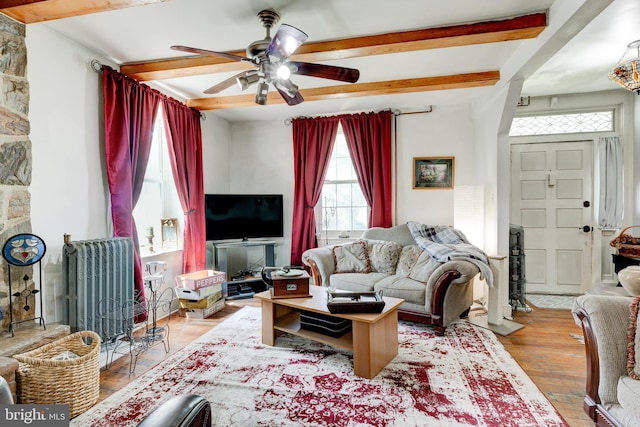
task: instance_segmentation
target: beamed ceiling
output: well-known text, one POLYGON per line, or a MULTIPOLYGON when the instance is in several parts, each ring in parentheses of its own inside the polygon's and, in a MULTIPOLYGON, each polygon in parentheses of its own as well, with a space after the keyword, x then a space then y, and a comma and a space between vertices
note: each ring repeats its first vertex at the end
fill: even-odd
MULTIPOLYGON (((538 36, 546 26, 547 18, 545 11, 516 17, 440 27, 306 43, 291 58, 296 61, 317 62, 383 54, 387 54, 526 39, 538 36)), ((501 78, 498 70, 480 72, 407 79, 336 85, 300 90, 306 101, 424 91, 463 88, 493 85, 501 78)), ((8 6, 0 10, 4 14, 26 24, 59 19, 129 7, 161 2, 161 0, 104 0, 88 2, 84 0, 8 0, 8 6)), ((122 64, 119 71, 140 81, 149 81, 250 69, 252 65, 224 58, 195 56, 122 64)), ((200 110, 224 109, 253 105, 254 94, 187 99, 186 104, 200 110)), ((285 103, 277 93, 270 92, 268 99, 268 104, 285 103)), ((244 49, 228 52, 236 55, 245 56, 244 49)))
MULTIPOLYGON (((551 6, 568 3, 563 0, 543 0, 535 2, 541 9, 524 0, 505 2, 489 0, 481 5, 467 0, 453 0, 433 6, 418 0, 391 2, 380 0, 305 2, 290 0, 225 0, 213 2, 196 0, 2 0, 0 12, 26 25, 44 25, 113 60, 122 73, 168 92, 198 110, 226 110, 241 107, 255 107, 253 93, 230 89, 212 96, 204 95, 201 90, 242 70, 253 68, 251 64, 218 57, 185 55, 168 49, 171 44, 183 44, 245 57, 244 45, 265 35, 255 19, 255 10, 272 7, 279 11, 283 22, 298 26, 311 36, 290 59, 297 61, 314 62, 354 67, 361 70, 360 81, 352 84, 296 76, 305 104, 325 100, 337 100, 495 86, 501 79, 502 66, 524 45, 510 44, 537 38, 549 27, 551 6), (466 58, 451 60, 455 66, 439 66, 445 56, 466 58), (392 4, 398 6, 393 18, 383 18, 392 8, 392 4), (126 26, 129 15, 134 25, 126 26), (425 56, 431 50, 433 56, 425 56)), ((610 0, 585 0, 585 6, 576 10, 575 17, 583 14, 584 22, 575 21, 565 37, 564 44, 609 4, 610 0)), ((285 104, 276 91, 270 91, 267 105, 285 104)), ((549 57, 562 46, 546 46, 549 57)), ((507 79, 515 75, 511 69, 507 79)))

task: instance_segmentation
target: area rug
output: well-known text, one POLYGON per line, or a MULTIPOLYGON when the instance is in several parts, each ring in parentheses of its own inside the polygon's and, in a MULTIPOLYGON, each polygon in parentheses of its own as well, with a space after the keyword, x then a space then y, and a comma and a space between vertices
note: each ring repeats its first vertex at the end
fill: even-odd
POLYGON ((509 354, 491 331, 463 322, 450 326, 445 337, 437 337, 428 326, 401 321, 399 328, 399 355, 372 380, 354 376, 351 353, 288 334, 278 337, 275 348, 261 344, 261 313, 258 307, 245 307, 203 336, 102 402, 71 421, 71 426, 134 426, 147 414, 172 396, 189 392, 207 397, 212 406, 213 426, 432 426, 568 426, 559 414, 509 354))
POLYGON ((573 304, 577 297, 569 295, 559 295, 537 294, 527 294, 525 299, 536 307, 541 308, 572 310, 573 304))

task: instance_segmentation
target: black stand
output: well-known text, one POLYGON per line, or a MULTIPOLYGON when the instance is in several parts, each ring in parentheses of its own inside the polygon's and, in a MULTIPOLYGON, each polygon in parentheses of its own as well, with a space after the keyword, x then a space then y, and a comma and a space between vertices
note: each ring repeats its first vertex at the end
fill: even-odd
MULTIPOLYGON (((13 338, 15 335, 14 325, 17 324, 35 320, 39 320, 39 324, 46 330, 46 325, 43 315, 27 319, 16 321, 13 320, 13 297, 20 297, 24 298, 24 304, 23 308, 25 311, 29 311, 31 307, 29 304, 29 297, 34 294, 34 304, 35 302, 35 295, 39 295, 39 300, 41 311, 42 309, 42 292, 38 289, 34 289, 32 290, 28 289, 28 280, 31 278, 26 274, 21 278, 24 282, 24 288, 22 291, 14 293, 12 289, 11 270, 11 264, 8 264, 9 290, 10 297, 9 300, 10 322, 10 331, 13 338)), ((42 283, 42 272, 41 263, 38 261, 39 273, 39 283, 42 283)))
POLYGON ((32 318, 14 321, 13 304, 13 298, 22 298, 24 302, 22 308, 28 313, 32 308, 29 297, 33 295, 33 303, 35 306, 35 295, 39 294, 40 309, 42 314, 42 271, 41 260, 46 252, 46 246, 43 240, 39 237, 30 233, 22 233, 10 237, 5 243, 2 249, 2 255, 7 263, 9 291, 10 331, 13 338, 15 335, 15 330, 14 325, 28 321, 39 320, 39 324, 46 330, 46 324, 42 315, 32 318), (11 268, 12 265, 21 269, 32 266, 38 263, 39 273, 39 280, 40 288, 29 289, 29 281, 32 277, 27 274, 23 274, 24 290, 17 292, 13 292, 11 268))

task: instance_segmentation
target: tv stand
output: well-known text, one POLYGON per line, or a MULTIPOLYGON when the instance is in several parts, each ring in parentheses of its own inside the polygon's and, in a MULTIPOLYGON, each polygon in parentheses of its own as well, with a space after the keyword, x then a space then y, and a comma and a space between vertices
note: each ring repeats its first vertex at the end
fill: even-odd
POLYGON ((265 286, 257 286, 264 283, 260 276, 256 276, 242 280, 231 280, 230 272, 228 270, 228 249, 253 247, 262 246, 264 251, 265 266, 275 266, 275 241, 261 240, 245 240, 237 242, 224 242, 218 243, 212 242, 215 267, 216 270, 225 272, 227 276, 227 282, 224 284, 227 291, 226 299, 247 298, 253 296, 253 292, 265 290, 265 286), (252 286, 252 293, 242 292, 242 290, 246 290, 246 286, 252 286), (232 294, 238 292, 236 295, 230 295, 232 294))

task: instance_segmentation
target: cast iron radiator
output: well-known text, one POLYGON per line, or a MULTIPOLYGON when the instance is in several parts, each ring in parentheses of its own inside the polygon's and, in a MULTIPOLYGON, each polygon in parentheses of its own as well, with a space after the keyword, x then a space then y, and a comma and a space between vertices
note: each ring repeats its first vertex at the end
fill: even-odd
POLYGON ((515 311, 518 307, 526 308, 526 284, 525 265, 524 242, 524 228, 519 225, 510 224, 509 259, 509 294, 510 304, 515 311))
MULTIPOLYGON (((72 331, 90 330, 99 334, 104 343, 121 334, 132 326, 123 324, 123 317, 118 315, 105 315, 105 312, 133 301, 134 289, 134 252, 131 238, 119 237, 81 241, 65 242, 63 250, 63 274, 67 289, 68 304, 65 322, 70 325, 72 331)), ((133 319, 126 320, 132 323, 133 319)))

